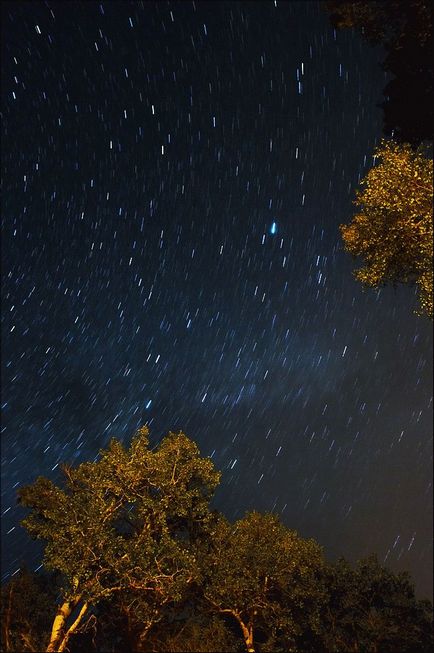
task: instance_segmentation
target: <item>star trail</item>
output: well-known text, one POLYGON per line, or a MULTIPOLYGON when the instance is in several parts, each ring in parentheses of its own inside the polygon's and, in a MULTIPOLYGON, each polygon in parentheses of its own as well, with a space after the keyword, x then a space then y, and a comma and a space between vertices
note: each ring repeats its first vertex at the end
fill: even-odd
POLYGON ((137 427, 147 422, 155 443, 170 430, 184 430, 223 472, 215 503, 232 520, 251 508, 278 513, 286 525, 320 541, 330 559, 342 555, 352 560, 373 553, 394 570, 410 570, 420 597, 432 595, 432 324, 416 314, 415 290, 402 287, 364 291, 351 274, 355 263, 343 250, 338 227, 351 219, 355 189, 373 163, 372 153, 382 136, 381 99, 387 78, 379 65, 379 48, 369 46, 354 30, 335 32, 324 9, 316 2, 50 2, 2 3, 3 150, 2 273, 2 579, 9 579, 25 561, 32 569, 40 565, 40 551, 18 524, 24 512, 16 503, 17 488, 43 474, 58 480, 60 463, 93 460, 113 436, 128 442, 137 427))

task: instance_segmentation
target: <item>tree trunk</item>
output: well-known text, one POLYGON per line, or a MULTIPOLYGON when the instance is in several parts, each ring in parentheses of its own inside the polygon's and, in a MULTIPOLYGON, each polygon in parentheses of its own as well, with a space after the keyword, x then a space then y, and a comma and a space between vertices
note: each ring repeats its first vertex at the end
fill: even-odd
POLYGON ((253 628, 251 625, 247 626, 244 623, 241 618, 237 617, 239 623, 242 631, 245 643, 247 652, 250 653, 255 653, 255 649, 253 645, 253 628))
POLYGON ((49 643, 47 649, 47 653, 54 652, 58 650, 58 643, 63 637, 66 622, 70 615, 74 607, 72 602, 66 601, 59 607, 56 615, 53 622, 51 634, 49 643))
POLYGON ((255 653, 255 650, 253 642, 253 624, 252 620, 246 625, 243 621, 240 614, 236 610, 228 608, 222 608, 218 606, 214 603, 214 606, 222 613, 228 613, 232 615, 237 621, 242 631, 243 637, 246 647, 248 653, 255 653))
POLYGON ((72 601, 65 601, 59 608, 53 623, 50 641, 46 650, 46 653, 52 653, 56 652, 60 653, 64 651, 71 635, 73 634, 80 624, 88 608, 88 604, 85 602, 81 608, 77 617, 73 623, 66 629, 66 623, 75 608, 79 604, 80 597, 78 597, 72 601))
POLYGON ((7 652, 11 651, 10 636, 10 623, 11 619, 12 601, 12 595, 13 585, 11 582, 9 590, 8 604, 5 621, 4 622, 4 633, 5 651, 7 652))

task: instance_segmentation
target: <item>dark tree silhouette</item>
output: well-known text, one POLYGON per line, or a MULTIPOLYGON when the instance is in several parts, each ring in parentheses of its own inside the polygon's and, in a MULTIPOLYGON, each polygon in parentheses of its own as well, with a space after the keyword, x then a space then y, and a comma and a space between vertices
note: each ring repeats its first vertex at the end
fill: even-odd
POLYGON ((432 141, 434 90, 432 62, 433 50, 432 19, 432 4, 424 0, 407 0, 391 1, 385 2, 345 2, 331 1, 324 4, 330 15, 330 20, 335 28, 357 28, 371 44, 382 44, 386 53, 382 68, 393 76, 384 89, 385 98, 382 104, 384 133, 399 142, 408 142, 415 147, 425 140, 432 141))

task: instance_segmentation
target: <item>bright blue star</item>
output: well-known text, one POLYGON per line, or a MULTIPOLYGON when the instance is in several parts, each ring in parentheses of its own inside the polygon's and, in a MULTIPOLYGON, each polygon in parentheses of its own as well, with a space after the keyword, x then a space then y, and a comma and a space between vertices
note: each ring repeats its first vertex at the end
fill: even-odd
POLYGON ((277 226, 276 222, 273 222, 270 229, 270 233, 273 235, 277 233, 277 226))

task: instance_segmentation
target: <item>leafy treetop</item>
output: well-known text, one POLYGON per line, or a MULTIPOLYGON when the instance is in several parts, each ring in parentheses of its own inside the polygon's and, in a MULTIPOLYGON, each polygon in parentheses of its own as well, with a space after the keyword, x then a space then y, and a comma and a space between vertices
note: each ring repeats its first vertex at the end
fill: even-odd
POLYGON ((355 271, 356 278, 367 286, 378 287, 387 283, 417 283, 421 313, 433 317, 433 273, 432 264, 433 250, 432 192, 433 160, 426 157, 420 147, 416 152, 407 144, 400 145, 391 141, 382 141, 374 155, 380 162, 371 169, 361 183, 361 189, 357 192, 355 204, 359 209, 349 225, 340 225, 345 248, 350 254, 363 257, 365 266, 355 271))

